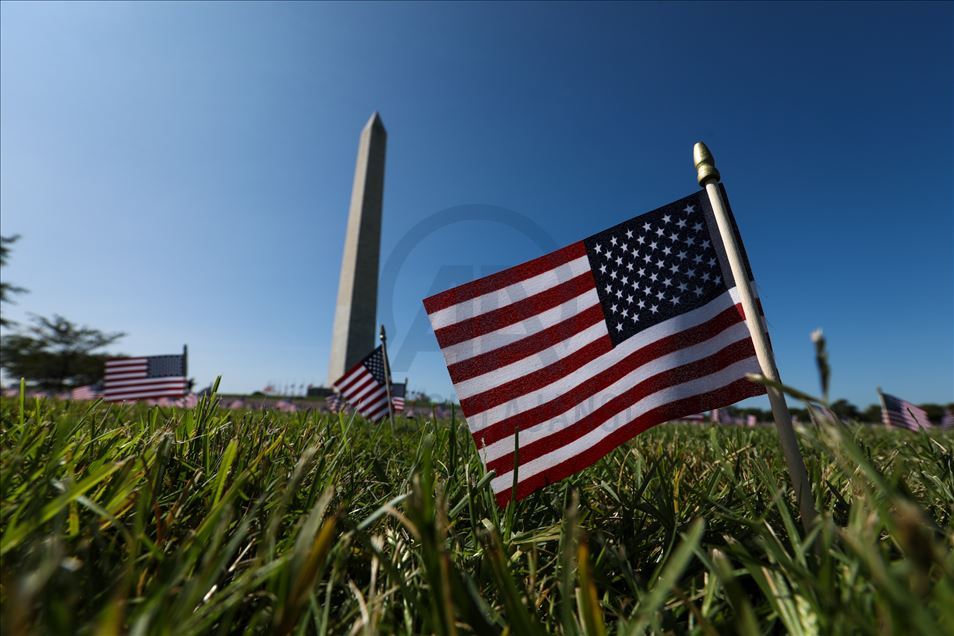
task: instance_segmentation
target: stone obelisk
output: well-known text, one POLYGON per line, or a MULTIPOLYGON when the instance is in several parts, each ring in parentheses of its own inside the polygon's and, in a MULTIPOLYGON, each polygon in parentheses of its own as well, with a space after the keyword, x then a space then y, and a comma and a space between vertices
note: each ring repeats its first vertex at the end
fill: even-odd
POLYGON ((375 112, 364 127, 360 136, 346 236, 340 274, 329 367, 329 384, 334 382, 375 347, 377 295, 386 143, 387 134, 379 114, 375 112))

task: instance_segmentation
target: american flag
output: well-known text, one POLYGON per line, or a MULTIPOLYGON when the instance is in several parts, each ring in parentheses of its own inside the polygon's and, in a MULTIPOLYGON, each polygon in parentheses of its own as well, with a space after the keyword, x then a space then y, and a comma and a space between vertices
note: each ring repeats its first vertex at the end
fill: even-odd
POLYGON ((380 345, 334 383, 333 387, 340 395, 346 401, 368 420, 375 421, 388 416, 387 381, 384 352, 380 345))
POLYGON ((395 413, 399 413, 404 411, 405 407, 406 388, 407 384, 406 381, 401 384, 392 384, 391 389, 392 406, 395 413))
POLYGON ((885 426, 892 426, 906 428, 912 430, 931 429, 932 425, 924 410, 904 400, 888 394, 882 393, 882 420, 885 426))
POLYGON ((108 401, 133 401, 141 399, 151 399, 165 397, 183 397, 187 394, 186 358, 184 354, 142 357, 113 358, 106 361, 103 396, 108 401))
POLYGON ((345 400, 337 393, 333 393, 326 398, 326 404, 330 411, 336 412, 342 410, 347 404, 345 400))
POLYGON ((89 401, 97 399, 100 394, 100 387, 96 385, 83 385, 72 389, 70 395, 70 399, 74 401, 89 401))
POLYGON ((491 485, 501 506, 510 498, 515 481, 514 456, 519 456, 517 498, 587 467, 635 435, 659 423, 733 403, 766 392, 744 375, 760 371, 716 223, 705 192, 699 192, 532 261, 427 298, 424 304, 485 468, 497 471, 491 485), (519 430, 519 449, 515 449, 515 432, 519 430))

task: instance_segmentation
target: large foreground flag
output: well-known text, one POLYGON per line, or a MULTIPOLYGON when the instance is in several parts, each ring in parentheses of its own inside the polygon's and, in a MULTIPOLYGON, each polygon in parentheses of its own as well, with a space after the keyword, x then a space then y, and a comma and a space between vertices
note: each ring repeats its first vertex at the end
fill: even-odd
POLYGON ((718 228, 704 190, 536 259, 425 299, 424 304, 485 468, 497 471, 491 485, 501 506, 511 497, 515 479, 518 498, 585 468, 633 436, 659 423, 727 405, 766 391, 744 377, 760 371, 718 228))
POLYGON ((113 358, 106 361, 105 369, 103 397, 108 401, 131 401, 167 397, 183 397, 187 394, 186 360, 185 354, 142 357, 113 358))
POLYGON ((349 370, 338 380, 332 386, 346 402, 367 419, 373 421, 380 420, 388 415, 388 393, 386 368, 383 347, 379 346, 361 361, 349 370))
POLYGON ((892 426, 906 428, 912 430, 930 429, 932 425, 925 411, 915 405, 897 397, 882 393, 882 420, 885 426, 892 426))

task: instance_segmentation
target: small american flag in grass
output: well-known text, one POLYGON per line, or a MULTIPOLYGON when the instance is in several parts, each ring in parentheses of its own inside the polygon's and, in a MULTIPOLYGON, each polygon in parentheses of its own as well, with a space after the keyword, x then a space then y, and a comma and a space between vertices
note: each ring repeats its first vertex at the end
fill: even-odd
POLYGON ((187 394, 186 356, 184 354, 141 357, 112 358, 105 362, 104 388, 103 395, 107 401, 131 401, 167 397, 183 397, 187 394))
POLYGON ((376 421, 388 416, 388 395, 387 378, 383 347, 379 346, 353 367, 334 383, 333 387, 345 401, 367 419, 371 421, 376 421))
POLYGON ((406 381, 401 384, 392 384, 391 393, 393 409, 395 413, 399 413, 405 411, 405 406, 406 388, 407 384, 406 381))
POLYGON ((882 392, 882 420, 885 426, 891 426, 915 430, 930 429, 932 425, 925 411, 917 406, 900 398, 882 392))
POLYGON ((427 298, 424 303, 474 440, 487 470, 496 470, 491 486, 501 506, 509 500, 515 487, 517 499, 587 467, 635 435, 659 423, 727 405, 766 391, 745 377, 760 370, 717 225, 705 192, 699 192, 521 265, 427 298))

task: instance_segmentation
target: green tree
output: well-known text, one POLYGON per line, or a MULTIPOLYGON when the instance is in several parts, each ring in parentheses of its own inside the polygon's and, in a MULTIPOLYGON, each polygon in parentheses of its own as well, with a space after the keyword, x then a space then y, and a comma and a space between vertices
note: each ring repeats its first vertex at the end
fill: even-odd
MULTIPOLYGON (((4 280, 0 280, 0 308, 5 303, 11 303, 10 296, 14 294, 27 292, 27 290, 12 284, 4 280)), ((0 268, 6 265, 10 251, 10 246, 20 238, 17 234, 9 237, 0 236, 0 268)), ((0 326, 5 327, 11 327, 14 323, 6 319, 0 313, 0 326)))
POLYGON ((79 326, 58 315, 48 318, 32 315, 30 326, 13 334, 4 336, 0 345, 0 365, 7 374, 15 378, 24 378, 38 388, 55 391, 97 382, 102 378, 104 364, 107 354, 97 352, 123 337, 124 333, 107 333, 85 326, 79 326))
POLYGON ((882 408, 880 404, 871 404, 861 413, 860 419, 865 422, 877 424, 882 422, 882 408))
POLYGON ((859 410, 855 405, 844 399, 838 399, 830 405, 831 410, 842 420, 858 420, 860 416, 859 410))

